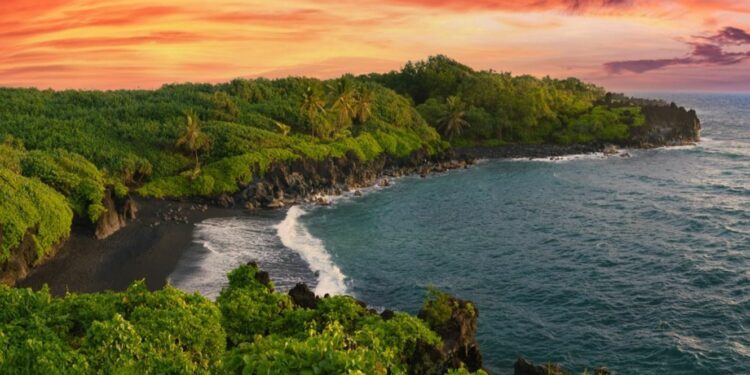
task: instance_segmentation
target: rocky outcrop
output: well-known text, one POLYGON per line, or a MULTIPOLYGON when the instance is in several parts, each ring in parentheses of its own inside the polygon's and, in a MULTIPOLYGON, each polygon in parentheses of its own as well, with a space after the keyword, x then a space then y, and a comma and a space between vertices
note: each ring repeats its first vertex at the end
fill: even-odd
MULTIPOLYGON (((62 239, 59 244, 55 245, 43 258, 39 258, 39 252, 33 237, 38 232, 38 228, 32 228, 27 231, 20 244, 11 250, 8 261, 4 264, 0 264, 0 283, 11 285, 26 277, 32 268, 41 264, 56 254, 67 238, 62 239)), ((107 211, 101 215, 93 227, 86 219, 77 218, 74 227, 80 228, 89 235, 93 228, 93 235, 98 239, 106 238, 127 225, 127 222, 136 219, 137 207, 134 200, 129 197, 117 199, 111 190, 108 190, 102 203, 107 211)), ((2 243, 2 228, 0 228, 0 243, 2 243)))
MULTIPOLYGON (((558 364, 535 365, 523 358, 519 358, 514 365, 514 375, 567 375, 558 364)), ((613 375, 607 368, 597 368, 592 371, 587 373, 594 375, 613 375)))
POLYGON ((641 107, 642 112, 645 116, 646 120, 644 125, 632 128, 630 132, 630 138, 624 145, 629 147, 648 148, 667 146, 675 146, 692 144, 700 140, 700 134, 701 126, 695 110, 688 110, 683 107, 679 107, 672 102, 670 105, 645 105, 641 107))
MULTIPOLYGON (((32 267, 44 261, 44 259, 54 256, 57 251, 64 240, 52 248, 50 252, 42 259, 39 258, 39 252, 33 236, 38 233, 38 227, 27 230, 20 244, 14 248, 10 250, 9 258, 4 264, 0 263, 0 284, 14 285, 18 279, 26 277, 32 267)), ((0 227, 0 243, 2 243, 3 235, 2 227, 0 227)))
POLYGON ((217 199, 217 204, 226 207, 240 205, 249 209, 260 208, 279 208, 303 202, 314 202, 325 204, 325 200, 320 198, 326 195, 338 195, 342 192, 378 184, 388 186, 388 178, 411 174, 425 174, 435 172, 442 172, 450 169, 463 168, 472 163, 472 160, 454 160, 454 153, 448 153, 432 156, 420 151, 407 158, 399 159, 383 156, 371 161, 361 161, 353 154, 338 158, 328 158, 321 160, 301 159, 288 163, 279 162, 271 165, 262 178, 246 187, 232 197, 224 196, 217 199))
POLYGON ((495 147, 465 147, 455 149, 457 153, 476 158, 552 158, 575 154, 585 154, 597 152, 602 152, 608 155, 613 155, 617 153, 613 146, 640 148, 652 148, 656 147, 688 145, 699 141, 701 126, 695 110, 688 110, 673 103, 669 104, 664 101, 626 97, 618 94, 608 94, 607 98, 596 104, 614 107, 640 107, 645 119, 645 124, 631 128, 628 138, 613 145, 597 142, 586 144, 559 145, 555 144, 512 144, 495 147))
POLYGON ((419 318, 425 320, 435 332, 439 334, 443 342, 441 347, 435 347, 422 343, 418 344, 410 362, 411 368, 415 370, 414 374, 444 374, 448 369, 464 367, 473 372, 483 368, 483 360, 476 338, 478 311, 473 303, 450 296, 444 295, 444 300, 439 301, 443 308, 449 309, 444 320, 436 321, 427 310, 425 306, 418 314, 419 318))
POLYGON ((127 221, 136 219, 137 209, 136 202, 129 197, 120 199, 115 197, 112 190, 109 188, 102 203, 107 210, 98 220, 95 227, 94 234, 97 239, 104 239, 127 225, 127 221))
POLYGON ((292 301, 296 306, 304 308, 315 309, 317 306, 319 298, 308 288, 306 284, 302 283, 299 283, 287 293, 291 296, 292 301))

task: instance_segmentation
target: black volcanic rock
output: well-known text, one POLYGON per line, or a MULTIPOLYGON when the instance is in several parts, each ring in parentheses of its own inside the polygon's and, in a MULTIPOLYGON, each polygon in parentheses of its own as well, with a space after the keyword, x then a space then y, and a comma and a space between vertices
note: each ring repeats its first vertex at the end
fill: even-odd
MULTIPOLYGON (((514 375, 567 375, 558 364, 535 365, 523 358, 518 358, 514 365, 514 375)), ((595 375, 613 375, 607 368, 595 368, 590 374, 595 375)))
POLYGON ((632 147, 647 148, 666 146, 674 146, 691 144, 700 140, 700 134, 701 126, 695 110, 687 110, 672 103, 671 105, 650 105, 642 106, 641 109, 646 118, 646 123, 641 126, 632 128, 630 136, 627 145, 632 147))
POLYGON ((97 239, 104 239, 127 225, 127 222, 135 219, 138 210, 136 204, 129 196, 121 199, 116 198, 112 189, 107 189, 105 196, 101 204, 107 209, 99 218, 95 226, 94 234, 97 239))
POLYGON ((254 279, 257 281, 261 284, 268 286, 272 285, 271 284, 270 276, 268 272, 259 270, 255 273, 254 279))
POLYGON ((392 310, 386 309, 380 314, 383 320, 387 320, 385 321, 392 319, 395 315, 395 314, 392 310))
POLYGON ((514 365, 514 375, 567 375, 561 370, 559 365, 552 364, 548 364, 543 366, 539 365, 535 365, 523 358, 519 358, 514 365))
POLYGON ((443 369, 454 368, 459 368, 463 365, 470 371, 474 372, 483 368, 482 356, 476 338, 478 312, 473 303, 447 295, 448 301, 444 304, 451 309, 449 318, 442 322, 435 322, 428 318, 428 314, 424 308, 418 314, 419 318, 425 320, 435 332, 439 334, 443 341, 443 345, 440 349, 445 360, 442 365, 443 369))
POLYGON ((318 297, 310 290, 306 284, 302 283, 299 283, 287 293, 291 296, 292 301, 295 305, 304 308, 316 309, 318 301, 318 297))

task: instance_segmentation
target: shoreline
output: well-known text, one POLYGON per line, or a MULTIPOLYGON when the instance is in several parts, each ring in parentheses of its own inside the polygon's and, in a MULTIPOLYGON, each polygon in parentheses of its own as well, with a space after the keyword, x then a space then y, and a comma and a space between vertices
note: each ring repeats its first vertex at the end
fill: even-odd
MULTIPOLYGON (((15 281, 14 287, 27 287, 37 290, 47 284, 53 296, 61 296, 68 292, 83 293, 125 290, 133 281, 144 279, 149 290, 159 289, 166 285, 170 276, 185 252, 194 246, 193 235, 195 224, 207 219, 214 218, 253 215, 259 210, 284 209, 301 204, 330 204, 330 198, 378 185, 386 181, 409 175, 422 175, 439 173, 470 166, 473 162, 456 163, 461 158, 449 158, 449 160, 426 160, 417 167, 405 167, 391 166, 380 170, 377 176, 346 186, 333 185, 321 191, 284 200, 285 204, 275 207, 271 205, 249 209, 235 201, 226 205, 221 197, 215 201, 200 199, 193 201, 179 201, 159 199, 132 198, 137 206, 137 216, 123 227, 104 239, 95 239, 93 227, 82 225, 74 225, 68 238, 54 256, 30 270, 26 277, 15 281)), ((267 178, 257 180, 254 185, 267 184, 267 178)))
MULTIPOLYGON (((137 199, 138 216, 126 226, 105 239, 96 240, 90 227, 74 226, 68 239, 53 258, 32 269, 26 277, 16 282, 15 287, 30 287, 36 290, 47 284, 53 295, 63 295, 67 292, 88 293, 110 290, 119 291, 126 289, 133 281, 144 279, 149 289, 159 289, 166 285, 171 274, 184 254, 194 245, 193 232, 196 223, 212 218, 253 215, 254 211, 238 205, 223 208, 220 204, 202 205, 197 203, 154 199, 137 199)), ((603 151, 602 145, 509 145, 500 147, 453 148, 451 159, 441 162, 427 162, 418 167, 385 169, 366 186, 359 184, 342 189, 338 186, 331 187, 325 192, 320 192, 286 206, 284 209, 301 204, 318 204, 327 205, 346 193, 374 187, 385 181, 407 176, 423 176, 444 173, 452 169, 469 168, 479 159, 501 160, 506 159, 558 157, 568 155, 589 154, 603 151), (456 164, 456 160, 463 160, 466 164, 456 164)))
POLYGON ((33 268, 27 277, 16 282, 16 287, 30 287, 36 291, 47 283, 52 294, 58 296, 63 295, 67 292, 88 293, 109 290, 118 291, 125 290, 134 280, 145 279, 149 290, 158 289, 166 285, 169 275, 173 272, 182 256, 193 244, 194 224, 209 218, 247 215, 246 211, 239 208, 226 208, 200 206, 192 203, 152 200, 137 200, 139 211, 138 217, 123 228, 105 239, 98 240, 94 238, 91 228, 74 226, 68 239, 55 256, 43 264, 33 268), (164 220, 164 216, 170 216, 168 220, 164 220))
POLYGON ((528 158, 532 159, 543 158, 550 158, 567 156, 585 154, 600 153, 604 151, 606 147, 604 144, 578 144, 566 145, 544 144, 509 144, 501 146, 484 146, 458 147, 454 148, 455 154, 464 155, 476 159, 515 159, 528 158))

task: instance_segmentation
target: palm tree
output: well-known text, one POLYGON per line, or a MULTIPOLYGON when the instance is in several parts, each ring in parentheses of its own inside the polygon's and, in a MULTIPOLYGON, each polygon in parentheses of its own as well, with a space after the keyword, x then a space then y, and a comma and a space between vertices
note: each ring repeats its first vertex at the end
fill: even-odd
POLYGON ((306 117, 311 126, 312 134, 314 136, 322 136, 319 131, 317 124, 320 114, 325 113, 325 102, 316 91, 311 88, 313 87, 308 87, 306 91, 303 95, 303 99, 300 110, 306 117))
POLYGON ((192 174, 193 176, 197 176, 200 172, 199 152, 208 149, 210 140, 201 130, 198 116, 192 109, 186 113, 186 126, 176 142, 176 146, 193 155, 195 159, 195 165, 192 174))
POLYGON ((335 85, 329 86, 331 90, 332 104, 331 102, 330 110, 336 115, 338 131, 350 125, 351 121, 355 114, 354 106, 357 93, 348 80, 341 80, 335 85))
POLYGON ((367 120, 372 113, 372 107, 374 99, 374 94, 373 90, 369 87, 365 87, 358 92, 356 96, 353 111, 354 109, 354 116, 359 124, 362 124, 367 121, 367 120))
POLYGON ((451 141, 455 135, 460 135, 463 128, 470 126, 470 125, 464 118, 465 113, 464 108, 464 104, 459 97, 451 96, 446 99, 447 110, 446 114, 438 121, 438 126, 442 131, 444 136, 446 136, 451 141))

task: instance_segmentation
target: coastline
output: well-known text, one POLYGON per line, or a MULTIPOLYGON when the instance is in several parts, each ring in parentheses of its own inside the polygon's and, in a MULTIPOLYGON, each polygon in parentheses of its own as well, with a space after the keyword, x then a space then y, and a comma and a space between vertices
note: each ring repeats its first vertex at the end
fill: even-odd
POLYGON ((457 154, 476 159, 505 159, 528 158, 534 159, 541 158, 548 158, 584 154, 599 153, 605 150, 605 144, 575 144, 567 145, 545 144, 510 144, 496 147, 475 146, 471 147, 458 147, 453 149, 457 154))
MULTIPOLYGON (((27 277, 16 282, 16 287, 30 287, 37 290, 47 283, 53 295, 63 295, 67 292, 88 293, 108 290, 119 291, 124 290, 135 280, 145 279, 149 289, 158 289, 167 284, 169 277, 186 251, 192 246, 201 246, 193 242, 193 232, 196 223, 212 218, 252 215, 259 209, 284 209, 301 204, 330 204, 334 197, 365 188, 369 188, 403 176, 443 173, 453 169, 469 168, 479 159, 520 159, 555 158, 572 155, 601 153, 606 146, 600 144, 572 145, 509 145, 498 147, 476 147, 454 148, 436 160, 413 158, 403 165, 380 166, 376 173, 365 173, 363 178, 348 179, 344 186, 336 184, 317 191, 309 191, 290 198, 288 194, 282 205, 275 207, 272 200, 262 208, 248 209, 237 203, 239 196, 234 197, 229 205, 223 196, 207 205, 194 202, 151 199, 136 199, 138 214, 135 219, 109 237, 102 239, 95 238, 90 227, 76 225, 72 228, 70 237, 52 258, 31 270, 27 277)), ((288 171, 281 167, 250 186, 269 183, 279 189, 279 169, 283 177, 288 171)))
POLYGON ((31 269, 25 278, 16 280, 15 287, 28 287, 37 290, 48 284, 52 295, 61 296, 68 292, 83 293, 125 290, 133 281, 144 279, 149 289, 156 290, 166 285, 170 276, 185 252, 192 246, 201 246, 193 242, 193 233, 196 223, 212 218, 252 215, 258 210, 285 209, 302 203, 328 205, 333 197, 382 184, 387 185, 389 180, 408 175, 422 175, 469 167, 474 161, 454 158, 451 152, 433 158, 417 155, 403 161, 383 160, 381 164, 365 166, 354 164, 358 169, 345 165, 351 160, 343 159, 344 163, 319 163, 307 171, 316 178, 307 177, 310 181, 339 169, 349 171, 349 176, 341 172, 340 179, 346 183, 339 183, 336 179, 315 181, 329 186, 320 186, 291 195, 288 191, 285 198, 283 191, 289 189, 283 182, 289 172, 286 165, 275 165, 267 175, 249 186, 257 192, 251 198, 256 200, 256 205, 248 207, 243 201, 242 192, 232 197, 221 196, 214 200, 197 199, 193 201, 181 201, 134 198, 138 213, 132 221, 104 239, 96 239, 92 227, 84 225, 74 225, 68 238, 53 257, 31 269), (259 185, 264 187, 271 197, 262 205, 257 203, 257 199, 264 199, 257 193, 259 185))

